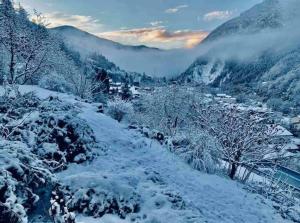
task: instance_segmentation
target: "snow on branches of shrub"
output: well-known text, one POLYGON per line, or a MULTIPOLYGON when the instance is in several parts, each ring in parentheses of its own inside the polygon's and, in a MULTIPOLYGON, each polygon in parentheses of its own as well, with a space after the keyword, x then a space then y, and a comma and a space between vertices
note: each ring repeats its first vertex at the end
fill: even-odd
POLYGON ((204 132, 196 130, 192 130, 188 133, 184 134, 178 134, 170 139, 171 142, 168 142, 168 145, 171 150, 180 156, 190 164, 194 168, 198 170, 203 171, 207 173, 215 173, 220 163, 221 152, 220 151, 220 146, 216 139, 204 132))
POLYGON ((74 91, 70 83, 69 83, 60 75, 45 75, 47 76, 43 76, 39 81, 39 86, 46 89, 64 93, 69 93, 74 91))
POLYGON ((129 121, 133 118, 134 112, 134 110, 132 105, 130 102, 124 101, 120 99, 116 99, 115 101, 108 102, 108 105, 107 114, 111 116, 111 117, 119 122, 124 121, 129 121))
POLYGON ((106 214, 113 214, 117 215, 121 218, 125 218, 129 214, 138 212, 140 208, 141 199, 140 195, 135 192, 133 188, 120 184, 116 183, 115 179, 109 177, 103 178, 98 175, 83 173, 79 173, 70 176, 65 180, 67 185, 71 185, 67 188, 61 188, 67 196, 71 197, 70 201, 68 204, 68 209, 71 211, 75 211, 86 215, 95 217, 95 218, 104 216, 106 214))
POLYGON ((61 101, 57 98, 51 97, 45 100, 41 101, 32 94, 26 94, 17 99, 18 103, 10 103, 10 99, 0 103, 0 108, 5 113, 0 112, 0 121, 6 130, 5 139, 24 142, 31 147, 34 153, 49 161, 48 165, 58 170, 59 169, 65 168, 67 163, 74 162, 79 163, 91 159, 93 156, 92 148, 96 146, 96 142, 93 131, 87 124, 77 117, 77 112, 74 106, 61 101), (21 106, 25 104, 23 108, 21 106))
POLYGON ((0 141, 0 207, 0 222, 14 222, 27 223, 27 212, 32 210, 36 205, 39 199, 38 190, 40 193, 42 188, 45 188, 55 180, 52 174, 47 169, 47 165, 36 156, 30 150, 24 143, 18 142, 13 142, 4 140, 0 141))

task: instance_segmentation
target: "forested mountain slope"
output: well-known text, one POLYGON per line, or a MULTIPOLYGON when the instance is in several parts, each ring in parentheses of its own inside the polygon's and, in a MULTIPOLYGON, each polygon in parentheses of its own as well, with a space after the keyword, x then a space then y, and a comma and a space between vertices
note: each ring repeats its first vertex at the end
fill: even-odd
POLYGON ((265 0, 264 2, 255 6, 238 17, 227 22, 214 30, 203 42, 199 47, 201 53, 198 58, 178 79, 184 82, 200 82, 211 86, 218 87, 237 95, 244 93, 257 93, 263 101, 268 101, 269 104, 276 104, 282 111, 289 112, 291 107, 299 107, 300 79, 300 66, 299 62, 300 52, 300 30, 296 27, 300 20, 300 15, 299 11, 300 5, 298 1, 292 0, 265 0))

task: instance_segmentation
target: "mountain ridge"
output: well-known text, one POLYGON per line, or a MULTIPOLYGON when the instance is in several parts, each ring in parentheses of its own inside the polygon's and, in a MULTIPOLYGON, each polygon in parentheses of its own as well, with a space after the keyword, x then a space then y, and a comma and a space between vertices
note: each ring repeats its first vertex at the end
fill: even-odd
POLYGON ((153 47, 149 47, 145 45, 128 45, 122 44, 118 42, 104 38, 100 37, 96 35, 83 30, 73 26, 69 25, 64 25, 62 26, 54 27, 50 29, 53 33, 54 32, 62 34, 62 32, 71 31, 76 32, 81 34, 79 35, 84 35, 88 37, 88 36, 102 41, 107 44, 111 44, 113 46, 117 48, 124 49, 140 50, 140 49, 159 50, 163 50, 158 48, 153 47))
POLYGON ((191 53, 190 50, 180 49, 182 50, 164 50, 156 48, 151 48, 143 45, 133 46, 124 45, 113 41, 101 38, 72 26, 63 26, 51 29, 52 33, 60 37, 68 48, 79 53, 82 58, 85 58, 91 54, 96 53, 105 56, 110 61, 114 63, 123 70, 130 72, 144 73, 149 76, 155 77, 176 76, 183 72, 188 65, 196 58, 195 54, 191 53))

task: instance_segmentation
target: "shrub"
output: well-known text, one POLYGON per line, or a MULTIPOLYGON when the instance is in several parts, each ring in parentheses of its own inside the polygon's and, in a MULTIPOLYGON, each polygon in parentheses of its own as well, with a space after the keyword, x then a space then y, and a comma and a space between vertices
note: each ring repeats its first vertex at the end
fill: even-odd
POLYGON ((57 98, 51 98, 41 101, 31 94, 27 94, 21 96, 15 100, 8 99, 2 103, 0 101, 0 128, 2 137, 9 140, 24 142, 32 148, 33 153, 48 161, 48 165, 56 170, 64 169, 69 162, 80 163, 91 159, 94 155, 92 148, 96 146, 96 140, 93 131, 85 122, 78 118, 76 108, 72 105, 61 101, 57 98))
POLYGON ((220 163, 221 157, 220 146, 214 138, 204 132, 195 130, 190 132, 192 134, 184 135, 177 135, 171 139, 171 142, 169 142, 169 148, 184 159, 188 163, 194 168, 201 171, 208 173, 214 173, 217 169, 220 163))
POLYGON ((119 122, 124 121, 124 120, 129 121, 133 118, 134 110, 132 105, 130 102, 119 100, 121 99, 118 99, 114 101, 108 103, 108 107, 107 114, 111 116, 111 117, 119 122))
POLYGON ((40 192, 55 181, 55 179, 48 169, 46 164, 35 155, 31 151, 25 144, 18 142, 12 142, 4 140, 0 140, 0 214, 0 222, 14 222, 23 223, 27 222, 27 213, 33 210, 40 198, 40 192), (1 221, 2 218, 7 218, 5 221, 1 221))
POLYGON ((39 81, 38 85, 41 87, 46 89, 55 91, 64 93, 69 92, 73 92, 73 89, 70 83, 69 83, 62 77, 58 75, 45 75, 47 76, 43 76, 39 81))

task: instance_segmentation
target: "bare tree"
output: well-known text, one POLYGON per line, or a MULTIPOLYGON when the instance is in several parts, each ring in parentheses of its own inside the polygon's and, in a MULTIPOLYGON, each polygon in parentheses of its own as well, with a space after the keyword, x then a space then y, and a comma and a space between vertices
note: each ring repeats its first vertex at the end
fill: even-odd
POLYGON ((0 4, 0 28, 1 32, 0 37, 0 44, 3 49, 5 54, 7 57, 7 80, 10 85, 23 84, 33 79, 42 69, 46 69, 50 66, 47 60, 47 55, 51 46, 52 40, 46 28, 40 24, 35 24, 29 21, 27 12, 20 6, 15 10, 10 0, 2 0, 2 4, 0 4))
POLYGON ((221 146, 222 159, 229 163, 229 169, 228 174, 231 179, 235 177, 238 167, 244 165, 256 167, 264 163, 274 164, 279 162, 283 159, 287 143, 287 139, 280 136, 281 129, 276 125, 268 124, 269 116, 267 113, 261 113, 251 110, 242 110, 235 106, 223 106, 222 104, 214 103, 208 104, 194 104, 194 123, 200 128, 206 131, 211 135, 216 138, 221 146))

